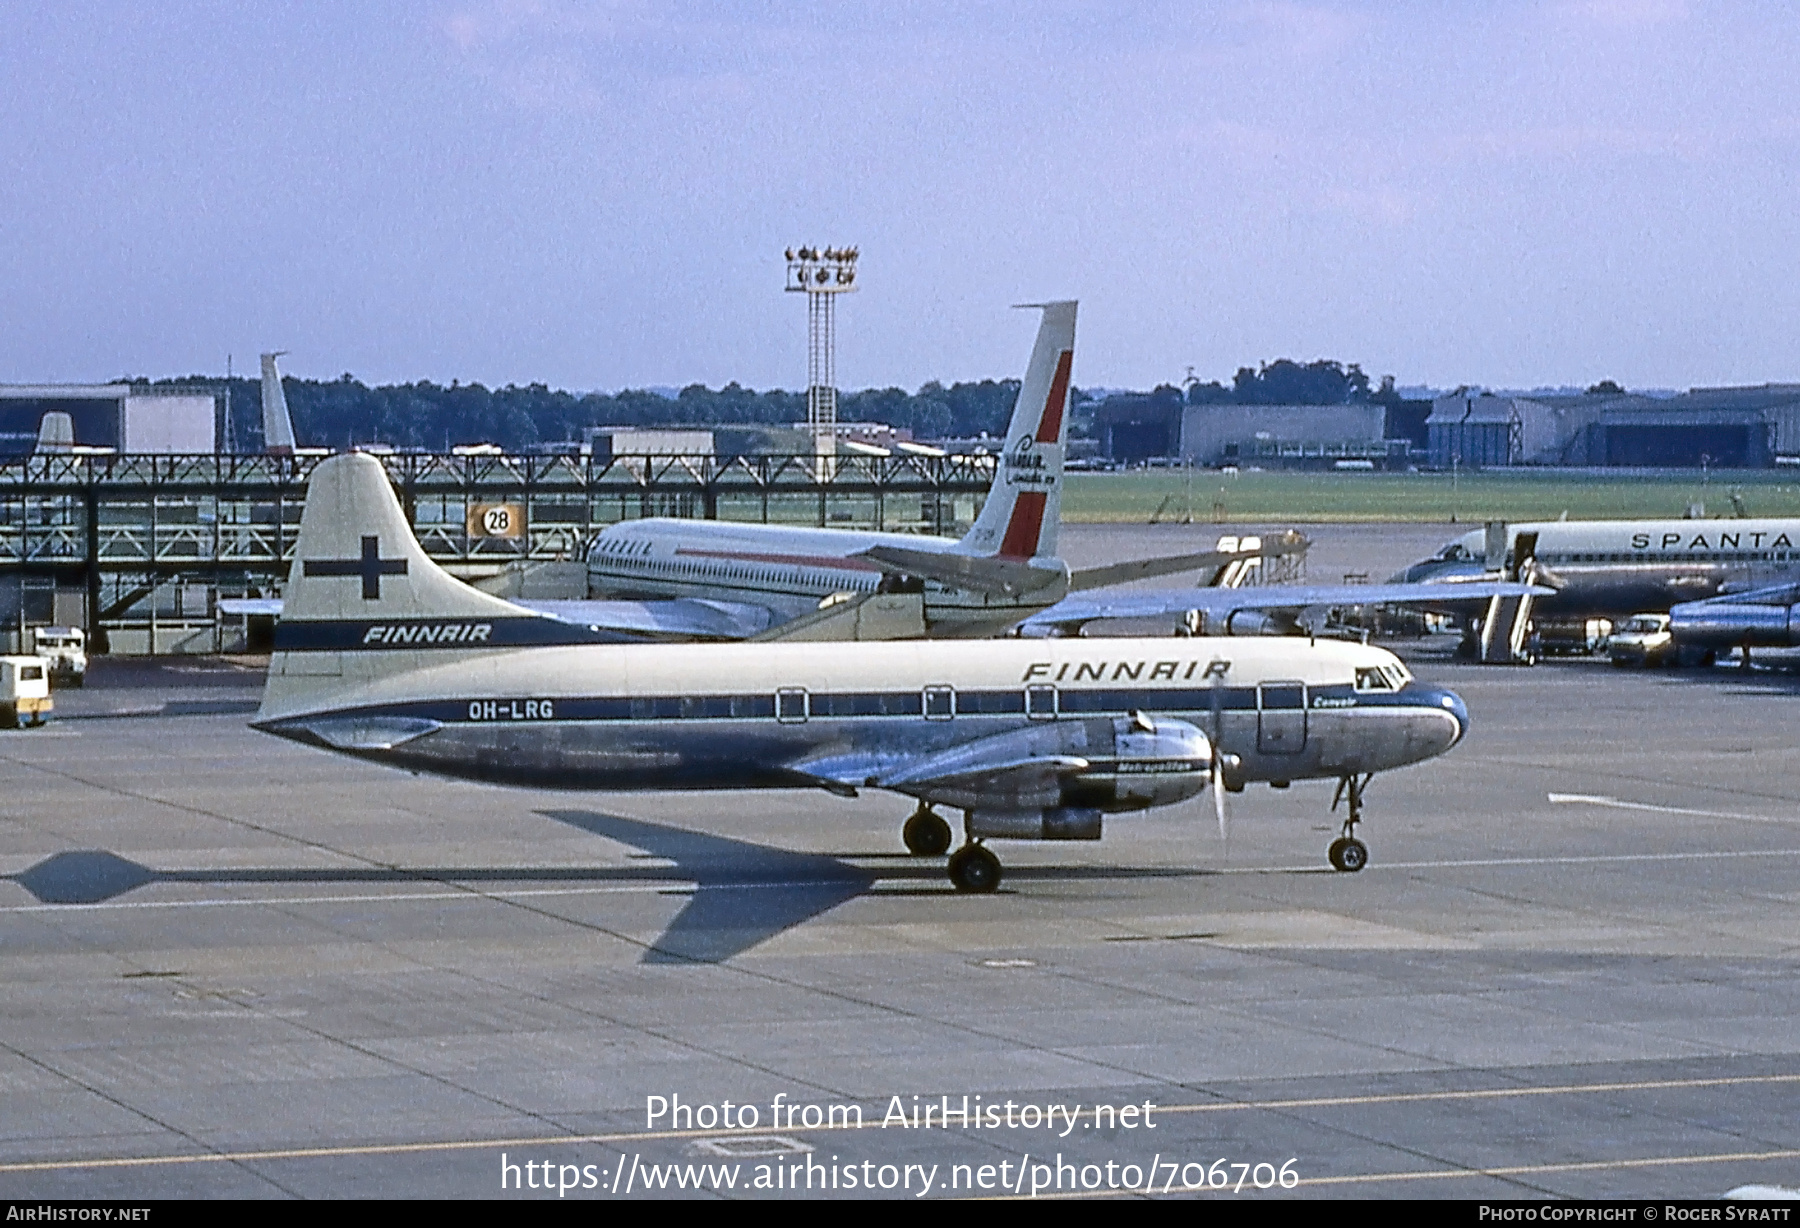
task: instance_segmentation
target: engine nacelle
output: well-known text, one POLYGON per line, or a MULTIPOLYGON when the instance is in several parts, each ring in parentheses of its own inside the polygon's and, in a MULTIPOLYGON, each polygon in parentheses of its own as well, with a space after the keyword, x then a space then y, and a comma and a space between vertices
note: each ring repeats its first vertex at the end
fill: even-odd
POLYGON ((1753 646, 1789 646, 1800 644, 1800 620, 1793 605, 1746 602, 1726 602, 1715 599, 1672 607, 1670 615, 1670 631, 1679 645, 1700 648, 1729 649, 1746 644, 1753 646))
POLYGON ((967 830, 971 836, 978 837, 1038 840, 1099 840, 1102 834, 1102 814, 1099 810, 1062 807, 1055 807, 1029 812, 989 811, 975 810, 968 813, 967 830))
POLYGON ((1213 751, 1208 738, 1191 723, 1140 716, 1113 719, 1113 755, 1109 758, 1090 757, 1090 768, 1065 781, 1062 800, 1065 806, 1091 807, 1108 811, 1135 810, 1178 803, 1200 794, 1208 783, 1213 751))

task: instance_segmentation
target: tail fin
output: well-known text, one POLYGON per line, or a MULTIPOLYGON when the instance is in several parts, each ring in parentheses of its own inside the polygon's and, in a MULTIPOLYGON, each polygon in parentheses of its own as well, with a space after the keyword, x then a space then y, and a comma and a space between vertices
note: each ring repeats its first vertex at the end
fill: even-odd
POLYGON ((73 451, 75 442, 72 417, 68 412, 50 411, 43 415, 34 451, 37 455, 52 454, 67 454, 73 451))
POLYGON ((295 438, 276 361, 285 351, 261 354, 262 399, 265 451, 272 454, 292 456, 295 448, 295 438))
POLYGON ((292 568, 288 578, 260 720, 307 711, 359 685, 464 654, 544 644, 587 642, 601 637, 583 628, 540 615, 469 587, 445 572, 423 552, 409 525, 380 462, 364 454, 346 454, 323 461, 311 474, 292 568))
POLYGON ((957 546, 960 553, 1018 559, 1055 555, 1060 518, 1064 454, 1077 303, 1070 301, 1036 305, 1043 311, 1040 327, 1007 431, 1006 441, 988 498, 974 526, 957 546))

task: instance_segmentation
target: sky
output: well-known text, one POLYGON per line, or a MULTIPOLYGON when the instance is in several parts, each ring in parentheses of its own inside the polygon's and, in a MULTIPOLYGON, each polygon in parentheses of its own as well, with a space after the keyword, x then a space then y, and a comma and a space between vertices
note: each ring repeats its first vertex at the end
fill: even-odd
POLYGON ((1078 298, 1077 384, 1142 388, 1276 359, 1337 359, 1412 384, 1524 387, 1616 380, 1632 388, 1800 381, 1800 10, 1785 4, 1620 0, 1273 3, 684 3, 679 0, 418 0, 412 3, 3 3, 0 25, 0 382, 76 381, 254 370, 258 350, 287 349, 290 374, 601 389, 692 383, 800 388, 806 380, 805 305, 782 290, 786 246, 857 245, 862 288, 838 305, 838 383, 846 389, 1020 375, 1036 325, 1015 303, 1078 298))

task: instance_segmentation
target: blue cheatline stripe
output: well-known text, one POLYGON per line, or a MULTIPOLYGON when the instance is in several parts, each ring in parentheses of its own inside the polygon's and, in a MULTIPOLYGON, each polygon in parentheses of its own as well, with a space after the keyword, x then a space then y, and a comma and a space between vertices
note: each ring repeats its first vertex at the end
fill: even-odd
POLYGON ((353 620, 281 620, 275 625, 275 651, 373 651, 488 648, 643 642, 641 637, 593 628, 546 617, 528 615, 490 618, 448 618, 353 620))
MULTIPOLYGON (((773 692, 728 695, 443 699, 349 709, 305 718, 421 718, 446 723, 506 723, 535 720, 578 722, 774 719, 777 710, 773 692)), ((1062 692, 1064 718, 1119 715, 1135 710, 1178 717, 1203 724, 1213 707, 1211 690, 1062 692)), ((809 697, 811 719, 891 719, 896 716, 923 717, 920 691, 861 693, 813 693, 809 697)), ((1358 695, 1350 705, 1351 687, 1318 688, 1309 695, 1339 702, 1312 711, 1343 711, 1353 707, 1442 711, 1439 691, 1358 695)), ((1024 696, 1021 690, 957 692, 959 715, 1024 715, 1024 696)), ((1256 705, 1254 688, 1220 688, 1221 711, 1253 711, 1256 705)))

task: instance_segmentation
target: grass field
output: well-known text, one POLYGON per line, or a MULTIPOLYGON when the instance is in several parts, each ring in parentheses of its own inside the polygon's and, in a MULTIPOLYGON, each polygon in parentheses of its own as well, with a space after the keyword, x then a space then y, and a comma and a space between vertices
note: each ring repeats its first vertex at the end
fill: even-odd
POLYGON ((1692 503, 1703 503, 1708 516, 1733 516, 1732 494, 1740 497, 1745 515, 1759 517, 1800 516, 1800 474, 1783 471, 1605 473, 1524 470, 1450 474, 1243 472, 1233 475, 1198 469, 1186 480, 1180 471, 1154 470, 1122 473, 1068 474, 1063 513, 1065 520, 1090 523, 1140 523, 1190 518, 1202 522, 1462 522, 1588 519, 1681 517, 1692 503))

